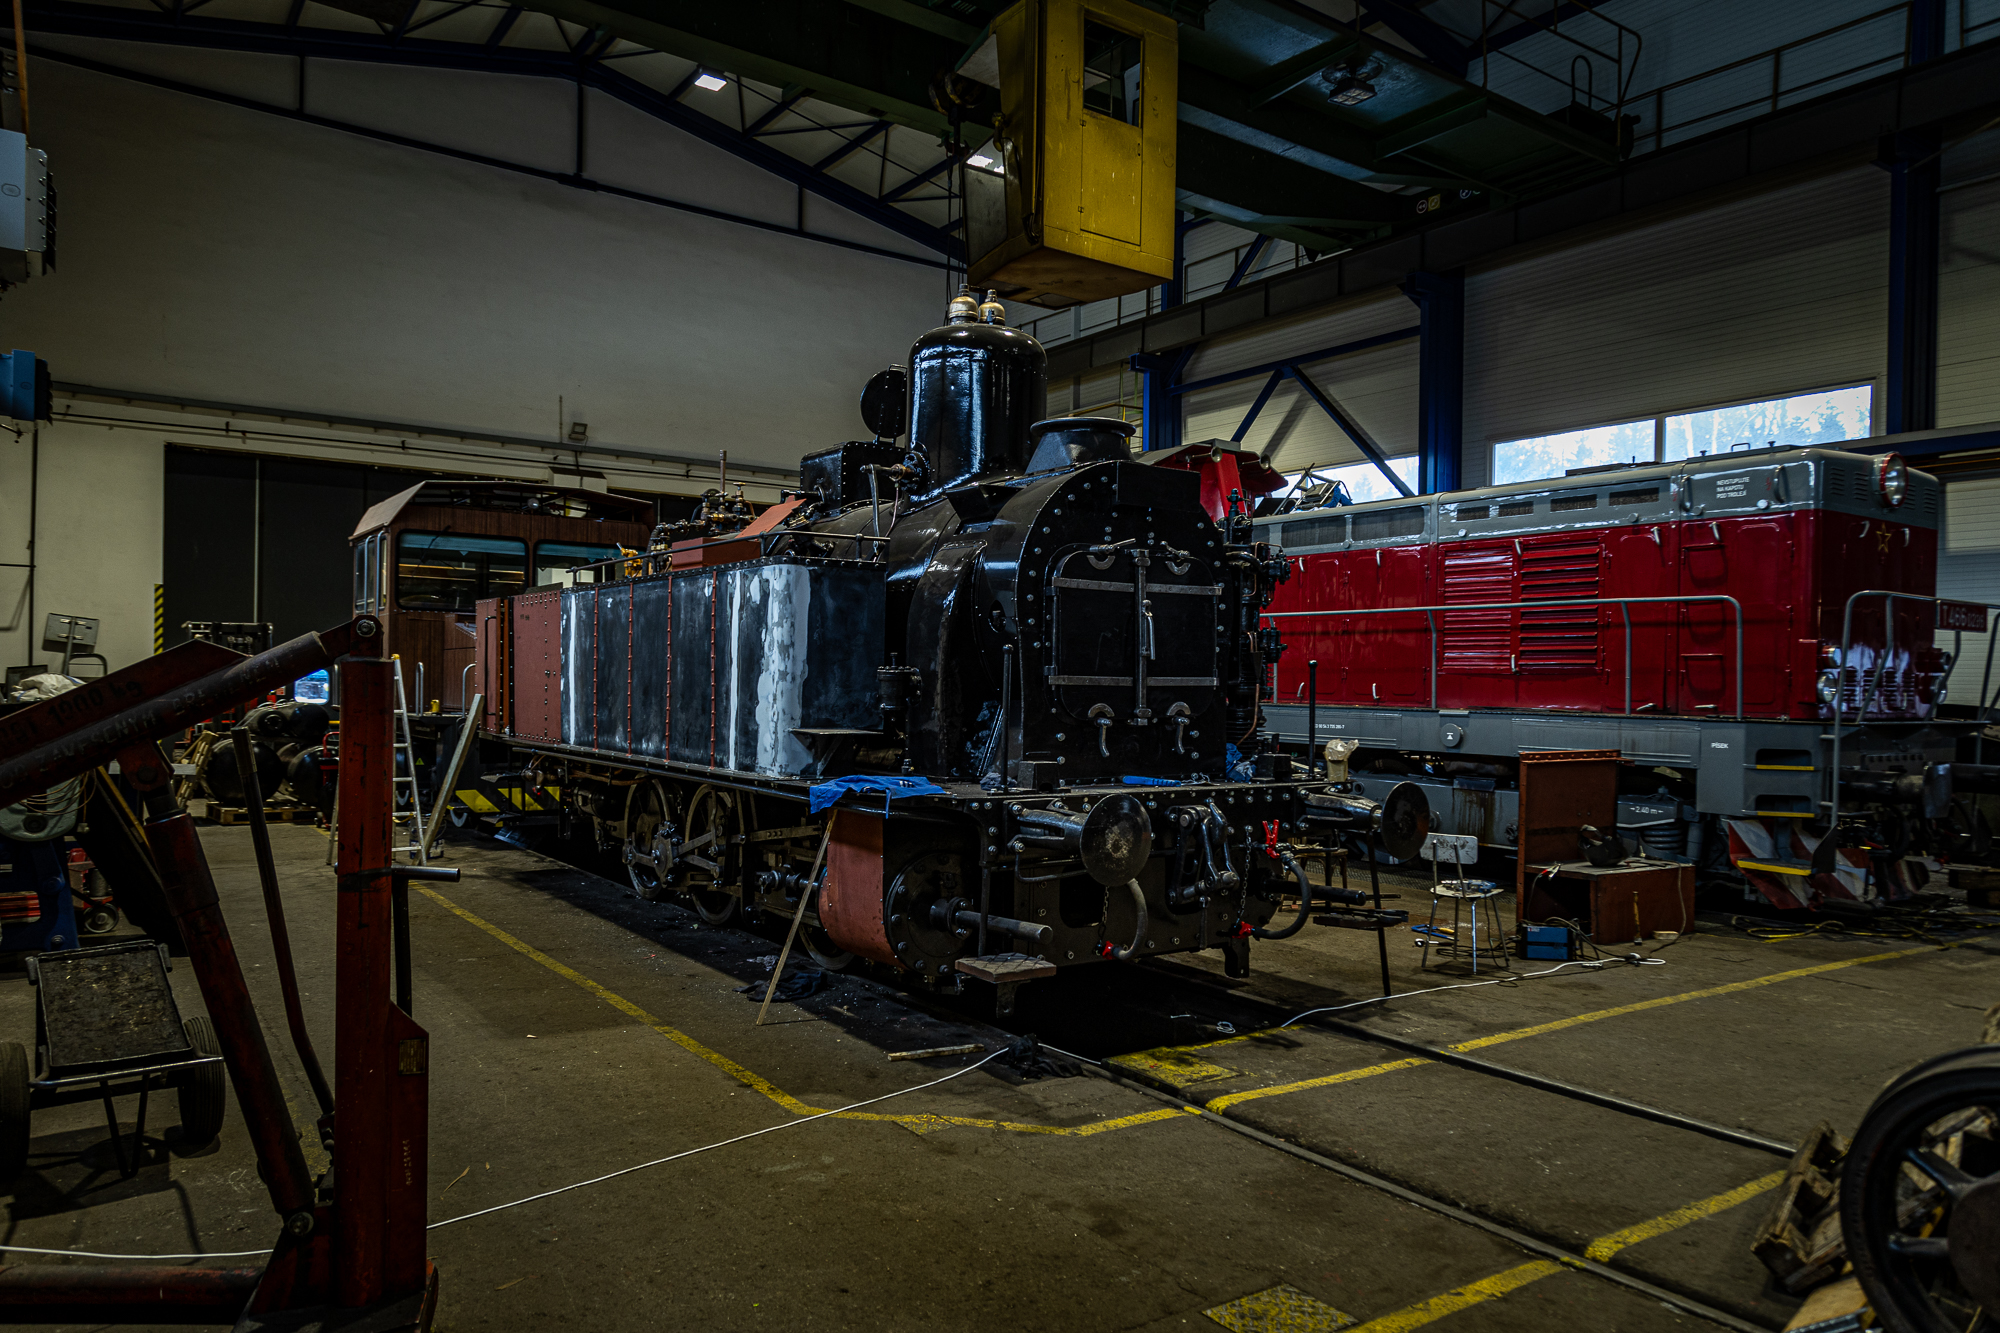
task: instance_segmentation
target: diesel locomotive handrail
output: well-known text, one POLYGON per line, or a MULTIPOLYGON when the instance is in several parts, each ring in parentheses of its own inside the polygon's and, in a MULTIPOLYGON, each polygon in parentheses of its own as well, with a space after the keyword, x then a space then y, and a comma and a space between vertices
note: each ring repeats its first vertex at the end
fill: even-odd
MULTIPOLYGON (((1978 716, 1983 724, 2000 698, 1989 699, 1986 688, 1991 679, 1994 648, 2000 641, 2000 617, 1989 613, 2000 611, 2000 603, 1981 603, 1962 598, 1942 598, 1882 589, 1864 589, 1851 594, 1844 605, 1840 657, 1835 667, 1836 677, 1832 702, 1831 757, 1827 779, 1828 796, 1819 803, 1828 811, 1829 839, 1840 815, 1840 759, 1845 723, 1841 695, 1851 643, 1853 610, 1859 599, 1877 597, 1884 598, 1884 644, 1866 693, 1862 697, 1854 722, 1857 727, 1866 725, 1868 711, 1874 704, 1895 645, 1892 601, 1901 600, 1930 603, 1933 607, 1947 603, 1983 607, 1990 615, 1989 642, 1979 695, 1978 716)), ((1955 628, 1952 657, 1936 686, 1932 714, 1942 701, 1960 654, 1964 630, 1955 628)))
POLYGON ((1464 603, 1451 605, 1366 608, 1294 612, 1263 613, 1263 619, 1425 613, 1429 638, 1429 671, 1431 687, 1431 708, 1438 708, 1437 622, 1434 613, 1500 609, 1537 609, 1570 606, 1616 605, 1620 609, 1624 633, 1624 669, 1625 701, 1624 716, 1634 716, 1632 705, 1632 657, 1629 606, 1635 604, 1727 602, 1733 610, 1735 619, 1735 674, 1736 720, 1744 719, 1743 663, 1744 633, 1742 605, 1735 597, 1719 594, 1611 598, 1580 598, 1525 602, 1464 603))

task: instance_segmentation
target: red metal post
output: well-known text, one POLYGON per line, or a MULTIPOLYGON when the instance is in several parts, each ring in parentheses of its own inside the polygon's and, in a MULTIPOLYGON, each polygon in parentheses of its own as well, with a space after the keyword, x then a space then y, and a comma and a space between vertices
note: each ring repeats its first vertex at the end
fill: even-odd
POLYGON ((314 1189, 290 1112, 218 900, 217 892, 192 819, 172 800, 171 771, 155 742, 126 748, 119 756, 120 769, 154 815, 144 824, 148 845, 160 870, 164 894, 180 928, 275 1210, 283 1227, 253 1306, 258 1309, 281 1308, 308 1300, 314 1293, 314 1236, 321 1220, 314 1211, 314 1189))
POLYGON ((422 1291, 431 1277, 426 1257, 428 1034, 390 1001, 392 922, 393 683, 390 663, 378 657, 341 660, 342 748, 337 839, 338 909, 335 1145, 337 1154, 335 1243, 336 1304, 353 1308, 422 1291))

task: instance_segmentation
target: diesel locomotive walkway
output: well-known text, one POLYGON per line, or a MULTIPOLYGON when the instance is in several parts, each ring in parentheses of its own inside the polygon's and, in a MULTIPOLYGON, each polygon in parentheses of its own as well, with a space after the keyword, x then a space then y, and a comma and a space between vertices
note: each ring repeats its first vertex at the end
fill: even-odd
MULTIPOLYGON (((1054 1042, 1061 1008, 1096 1030, 1130 1028, 1178 1097, 1211 1108, 1197 1114, 1099 1077, 1022 1081, 992 1065, 936 1089, 432 1232, 443 1281, 440 1328, 1201 1329, 1685 1329, 1713 1324, 1209 1122, 1218 1114, 1771 1327, 1790 1309, 1743 1251, 1778 1163, 1772 1157, 1433 1063, 1411 1062, 1351 1037, 1293 1027, 1185 1052, 1156 1049, 1174 1026, 1124 1020, 1158 980, 1110 989, 1106 977, 1025 1004, 1054 1042)), ((454 1217, 653 1158, 935 1079, 964 1060, 889 1063, 886 1052, 999 1039, 1001 1034, 844 978, 755 1028, 741 987, 776 946, 625 895, 621 886, 514 848, 458 842, 446 857, 467 872, 451 892, 413 898, 417 1014, 433 1033, 432 1215, 454 1217)), ((1510 1062, 1779 1137, 1798 1137, 1823 1115, 1845 1130, 1888 1072, 1966 1040, 2000 973, 1982 947, 1917 952, 1815 942, 1768 946, 1696 937, 1666 951, 1669 964, 1417 997, 1361 1020, 1439 1045, 1503 1041, 1510 1062)), ((38 1115, 31 1168, 8 1208, 5 1244, 166 1254, 264 1244, 271 1225, 237 1116, 208 1155, 166 1155, 119 1183, 90 1107, 38 1115)), ((315 1039, 330 1047, 332 881, 318 832, 274 828, 315 1039)), ((1260 949, 1254 986, 1282 999, 1360 998, 1374 963, 1344 931, 1260 949)), ((266 1022, 280 1019, 245 831, 218 828, 204 838, 266 1022)), ((21 981, 0 988, 0 1027, 31 1024, 31 999, 21 981)), ((1398 960, 1399 989, 1422 984, 1413 957, 1398 960)), ((1236 1013, 1226 995, 1182 1024, 1236 1013)), ((173 973, 188 1008, 199 1009, 185 968, 173 973)), ((298 1108, 310 1104, 302 1074, 289 1069, 298 1108)))

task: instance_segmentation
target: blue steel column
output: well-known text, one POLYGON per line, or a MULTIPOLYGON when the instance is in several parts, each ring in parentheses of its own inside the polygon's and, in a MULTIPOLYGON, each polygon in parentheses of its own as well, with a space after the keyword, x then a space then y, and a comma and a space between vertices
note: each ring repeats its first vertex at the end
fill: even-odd
POLYGON ((1180 395, 1174 391, 1195 349, 1190 347, 1177 352, 1159 355, 1137 354, 1130 357, 1129 366, 1141 376, 1141 403, 1142 411, 1141 448, 1146 452, 1177 447, 1181 443, 1182 425, 1180 395))
MULTIPOLYGON (((1940 199, 1942 135, 1935 127, 1904 132, 1885 140, 1880 162, 1891 175, 1889 319, 1886 404, 1880 428, 1887 434, 1935 428, 1938 349, 1938 303, 1941 217, 1940 199)), ((1945 0, 1916 0, 1909 10, 1908 57, 1911 65, 1933 60, 1943 54, 1946 23, 1945 0)))
POLYGON ((1453 491, 1459 486, 1463 425, 1464 309, 1464 276, 1462 268, 1439 273, 1414 271, 1401 286, 1404 294, 1417 304, 1420 314, 1419 379, 1419 450, 1418 493, 1453 491))

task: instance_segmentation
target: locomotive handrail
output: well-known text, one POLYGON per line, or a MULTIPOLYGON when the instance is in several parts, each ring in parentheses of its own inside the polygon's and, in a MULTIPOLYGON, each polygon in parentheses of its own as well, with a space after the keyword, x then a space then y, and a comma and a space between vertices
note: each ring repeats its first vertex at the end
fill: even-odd
MULTIPOLYGON (((647 572, 660 572, 651 568, 661 557, 670 557, 674 549, 688 551, 747 541, 757 541, 760 545, 760 554, 768 554, 768 543, 775 538, 802 535, 797 529, 775 528, 765 532, 746 537, 740 534, 727 534, 690 545, 666 550, 646 550, 567 567, 564 572, 573 575, 582 571, 636 563, 648 567, 647 572)), ((831 540, 857 542, 857 555, 861 541, 885 544, 893 539, 888 535, 829 533, 807 533, 831 540)), ((616 576, 610 582, 620 581, 616 576)))
POLYGON ((1619 606, 1624 632, 1625 715, 1632 716, 1632 630, 1628 607, 1633 604, 1725 602, 1733 609, 1735 620, 1735 676, 1736 720, 1744 719, 1744 623, 1741 603, 1732 596, 1720 594, 1692 595, 1557 599, 1517 602, 1463 603, 1449 605, 1367 608, 1294 612, 1263 613, 1263 619, 1339 616, 1425 613, 1427 622, 1432 709, 1438 708, 1437 629, 1435 613, 1498 609, 1536 609, 1569 606, 1619 606))
MULTIPOLYGON (((1883 589, 1863 589, 1851 594, 1844 604, 1840 655, 1835 667, 1831 760, 1826 781, 1827 797, 1818 803, 1829 812, 1829 838, 1840 814, 1840 758, 1845 722, 1840 693, 1852 644, 1852 621, 1855 604, 1862 598, 1884 598, 1884 642, 1872 678, 1856 712, 1855 725, 1866 725, 1868 711, 1875 703, 1889 659, 1894 653, 1894 630, 1893 601, 1900 600, 1928 603, 1934 607, 1947 603, 1982 607, 1990 613, 2000 610, 2000 603, 1981 603, 1962 598, 1944 598, 1883 589)), ((1985 723, 2000 697, 1989 699, 1987 687, 1991 680, 1994 649, 2000 642, 2000 616, 1989 615, 1989 643, 1980 686, 1976 716, 1985 723)), ((1955 628, 1952 656, 1934 691, 1932 715, 1943 700, 1962 648, 1963 630, 1955 628)), ((1983 760, 1983 725, 1980 746, 1983 760)))

